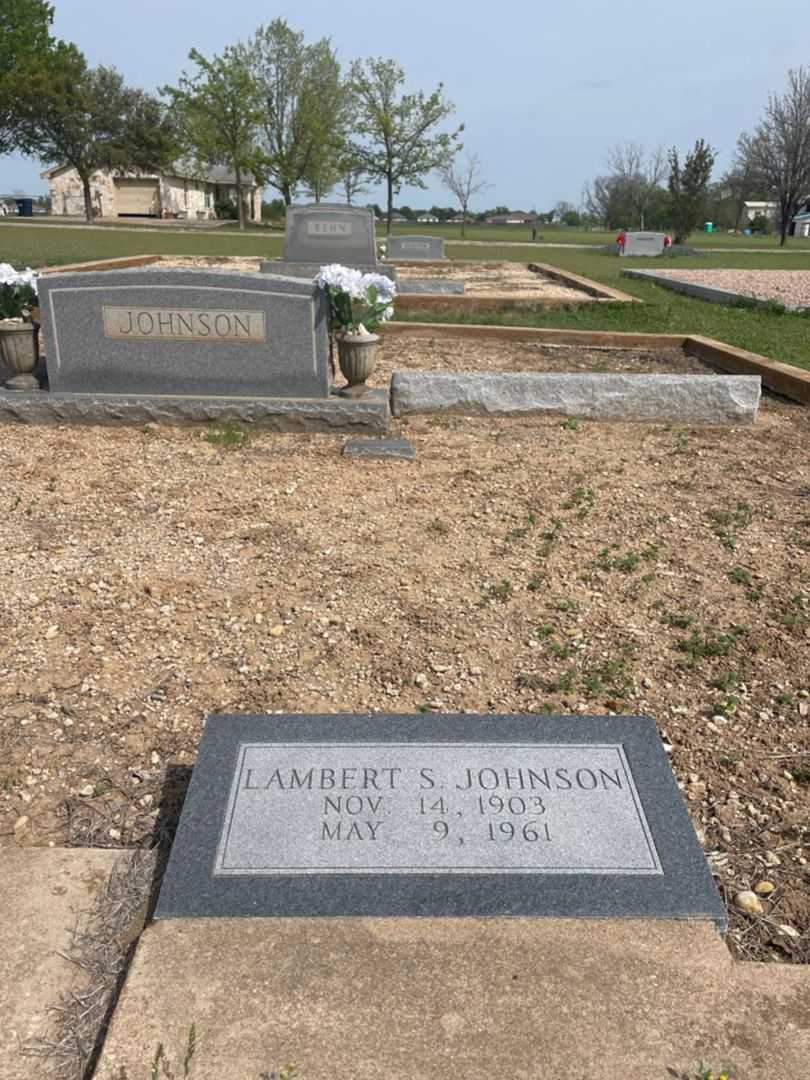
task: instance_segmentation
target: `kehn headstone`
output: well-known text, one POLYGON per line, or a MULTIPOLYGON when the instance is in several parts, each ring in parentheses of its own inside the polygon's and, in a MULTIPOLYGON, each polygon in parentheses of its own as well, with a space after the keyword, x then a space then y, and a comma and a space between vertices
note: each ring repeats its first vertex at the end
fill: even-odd
POLYGON ((387 393, 373 390, 364 399, 348 400, 331 394, 328 355, 328 305, 324 291, 310 281, 255 273, 153 266, 145 268, 42 275, 38 286, 47 358, 48 392, 0 394, 0 415, 33 422, 138 423, 153 421, 180 422, 227 419, 255 422, 279 431, 349 431, 380 434, 388 427, 387 393))
POLYGON ((620 253, 625 256, 659 256, 663 253, 665 246, 665 234, 656 232, 626 232, 625 237, 625 243, 620 253))
POLYGON ((389 236, 387 240, 386 257, 389 262, 402 261, 432 261, 445 259, 444 246, 444 238, 438 237, 415 235, 413 236, 389 236))
POLYGON ((317 716, 209 716, 157 907, 157 918, 200 916, 447 916, 508 915, 704 919, 725 928, 725 913, 652 719, 631 717, 321 715, 317 716))
POLYGON ((261 263, 261 272, 289 274, 304 277, 314 277, 323 265, 337 263, 368 272, 387 272, 378 262, 373 211, 348 205, 319 203, 311 205, 289 207, 286 216, 284 252, 282 260, 267 260, 261 263))

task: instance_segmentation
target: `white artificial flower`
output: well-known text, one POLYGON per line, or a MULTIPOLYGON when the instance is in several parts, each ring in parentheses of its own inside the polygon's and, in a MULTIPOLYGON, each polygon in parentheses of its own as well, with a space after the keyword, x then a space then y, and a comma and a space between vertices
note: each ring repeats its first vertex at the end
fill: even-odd
POLYGON ((12 265, 7 263, 0 263, 0 285, 16 286, 27 285, 37 291, 37 275, 35 271, 29 268, 24 271, 17 272, 12 265))
POLYGON ((385 275, 374 273, 368 273, 363 276, 363 284, 366 291, 372 286, 376 287, 380 301, 392 299, 396 296, 396 285, 390 278, 385 275))

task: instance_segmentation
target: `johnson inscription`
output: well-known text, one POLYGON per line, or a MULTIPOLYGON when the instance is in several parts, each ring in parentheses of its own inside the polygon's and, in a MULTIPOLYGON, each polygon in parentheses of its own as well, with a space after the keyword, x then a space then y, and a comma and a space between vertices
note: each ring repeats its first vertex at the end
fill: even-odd
POLYGON ((122 340, 146 339, 210 341, 220 343, 246 342, 253 343, 266 341, 265 313, 258 311, 241 311, 103 306, 104 333, 106 337, 122 340))
POLYGON ((215 861, 214 876, 326 873, 445 873, 612 874, 661 875, 661 864, 621 744, 586 744, 436 743, 370 744, 348 743, 241 744, 215 861))

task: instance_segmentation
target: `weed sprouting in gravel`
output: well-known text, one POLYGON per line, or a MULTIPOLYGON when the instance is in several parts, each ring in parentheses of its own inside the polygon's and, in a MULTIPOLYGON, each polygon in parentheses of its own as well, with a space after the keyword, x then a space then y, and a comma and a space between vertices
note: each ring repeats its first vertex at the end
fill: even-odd
POLYGON ((230 448, 243 448, 247 446, 250 440, 248 433, 241 428, 239 424, 234 421, 222 421, 210 426, 203 436, 204 440, 212 445, 230 448))
POLYGON ((513 595, 513 587, 511 583, 508 579, 503 579, 497 584, 489 585, 485 590, 485 598, 491 601, 502 603, 506 603, 513 595))
POLYGON ((714 509, 709 511, 708 515, 713 533, 728 550, 735 550, 738 542, 737 533, 750 525, 753 519, 753 512, 750 505, 740 501, 733 509, 714 509))
POLYGON ((732 649, 746 632, 746 628, 738 626, 733 626, 728 633, 717 634, 712 629, 694 629, 688 638, 680 639, 677 644, 678 650, 685 654, 685 667, 695 667, 701 660, 720 657, 728 655, 732 649))
POLYGON ((694 617, 686 613, 685 612, 666 612, 660 621, 665 625, 677 629, 685 630, 692 626, 695 620, 694 617))

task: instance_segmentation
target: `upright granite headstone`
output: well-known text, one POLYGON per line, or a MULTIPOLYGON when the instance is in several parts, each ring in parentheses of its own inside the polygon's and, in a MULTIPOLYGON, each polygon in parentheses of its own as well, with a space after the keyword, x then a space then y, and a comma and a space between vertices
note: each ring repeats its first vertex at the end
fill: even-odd
POLYGON ((430 261, 441 260, 445 258, 444 247, 444 239, 440 237, 422 236, 418 235, 410 236, 392 236, 387 238, 386 257, 388 261, 430 261))
POLYGON ((372 211, 357 207, 321 203, 307 206, 295 206, 288 208, 286 218, 284 261, 319 265, 335 263, 361 268, 376 268, 377 258, 374 215, 372 211))
POLYGON ((625 237, 625 243, 620 253, 625 256, 658 256, 663 253, 665 245, 665 234, 656 232, 626 232, 625 237))
POLYGON ((519 915, 711 919, 724 929, 726 915, 652 720, 634 717, 458 716, 410 716, 209 716, 158 903, 157 918, 200 916, 519 915))
POLYGON ((150 268, 42 275, 38 284, 45 342, 49 383, 51 392, 139 395, 324 398, 329 395, 327 305, 324 293, 310 282, 262 274, 200 269, 150 268))

